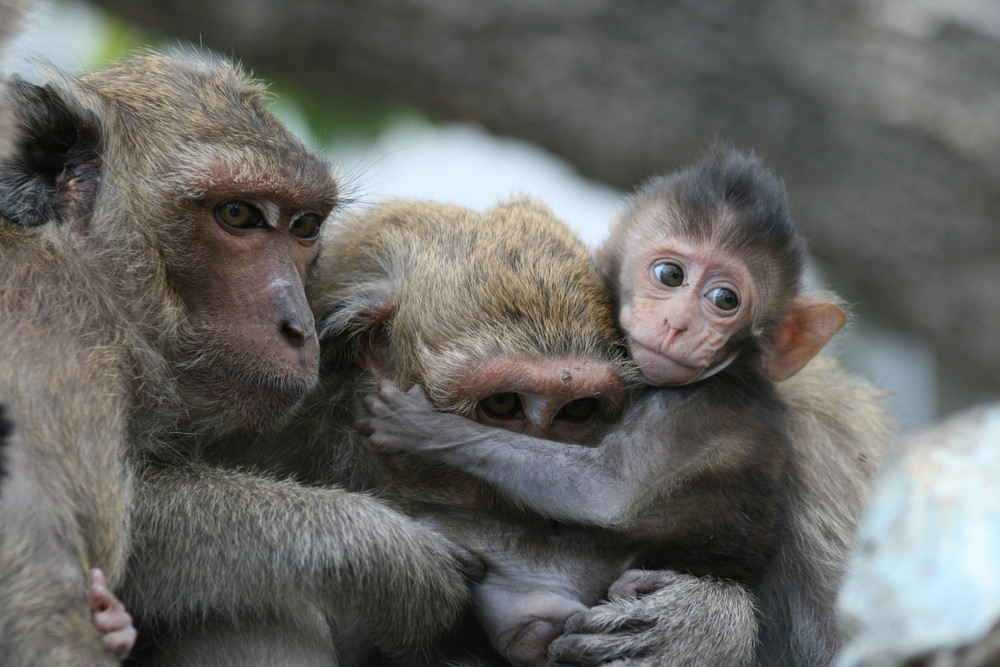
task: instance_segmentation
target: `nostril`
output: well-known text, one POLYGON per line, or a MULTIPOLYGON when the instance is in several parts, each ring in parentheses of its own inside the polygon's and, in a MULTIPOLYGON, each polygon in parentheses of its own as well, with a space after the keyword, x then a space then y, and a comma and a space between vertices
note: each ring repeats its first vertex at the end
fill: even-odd
POLYGON ((295 321, 287 320, 281 323, 280 332, 293 347, 301 347, 305 345, 308 337, 304 328, 301 324, 295 321))

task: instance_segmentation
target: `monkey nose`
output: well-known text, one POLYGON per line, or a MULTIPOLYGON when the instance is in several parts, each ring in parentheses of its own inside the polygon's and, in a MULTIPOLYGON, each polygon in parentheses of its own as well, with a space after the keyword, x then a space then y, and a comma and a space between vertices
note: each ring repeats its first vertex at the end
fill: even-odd
POLYGON ((284 320, 280 326, 280 332, 285 339, 292 347, 299 348, 304 347, 311 334, 307 327, 297 320, 284 320))

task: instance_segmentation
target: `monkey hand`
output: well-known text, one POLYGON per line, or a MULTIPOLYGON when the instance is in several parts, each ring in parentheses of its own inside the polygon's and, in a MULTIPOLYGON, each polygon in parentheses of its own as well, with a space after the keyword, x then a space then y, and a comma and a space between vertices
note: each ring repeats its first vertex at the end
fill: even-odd
POLYGON ((438 447, 441 436, 452 431, 466 421, 456 415, 435 411, 423 389, 416 384, 406 392, 399 391, 388 379, 380 378, 376 392, 364 397, 363 404, 366 413, 358 418, 355 425, 359 432, 368 436, 373 446, 379 451, 385 453, 415 453, 428 452, 438 447))
POLYGON ((128 654, 134 645, 137 637, 137 631, 133 625, 132 618, 122 603, 108 588, 103 571, 95 568, 90 571, 91 581, 87 597, 94 612, 92 619, 93 624, 102 635, 102 643, 106 650, 113 655, 122 657, 128 654))
POLYGON ((549 645, 549 656, 556 665, 646 665, 652 666, 699 665, 734 667, 752 662, 757 633, 753 595, 745 588, 732 582, 668 571, 626 571, 609 589, 610 600, 573 616, 565 623, 563 634, 549 645))

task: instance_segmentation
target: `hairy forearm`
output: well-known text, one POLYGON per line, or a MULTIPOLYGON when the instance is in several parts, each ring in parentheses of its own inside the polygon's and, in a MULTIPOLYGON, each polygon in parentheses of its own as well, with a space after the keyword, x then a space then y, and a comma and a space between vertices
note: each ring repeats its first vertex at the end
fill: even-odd
POLYGON ((334 488, 317 488, 230 471, 191 466, 148 469, 140 482, 133 529, 136 536, 127 578, 126 603, 139 619, 175 625, 207 613, 242 614, 312 603, 330 615, 346 609, 369 617, 376 628, 400 603, 399 590, 408 589, 408 604, 434 600, 440 604, 438 617, 415 615, 410 627, 398 628, 400 642, 436 631, 451 622, 466 598, 465 584, 443 540, 370 497, 334 488))
POLYGON ((448 427, 439 431, 442 435, 432 439, 419 452, 488 482, 513 501, 545 516, 561 520, 605 527, 616 527, 628 519, 625 515, 633 500, 619 468, 610 460, 608 449, 555 442, 484 426, 453 415, 439 415, 450 417, 448 427))

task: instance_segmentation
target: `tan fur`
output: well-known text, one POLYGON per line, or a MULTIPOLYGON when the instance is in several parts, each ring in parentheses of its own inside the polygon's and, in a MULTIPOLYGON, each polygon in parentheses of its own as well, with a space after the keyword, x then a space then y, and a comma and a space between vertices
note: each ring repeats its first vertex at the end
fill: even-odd
POLYGON ((0 402, 7 403, 16 431, 6 455, 8 473, 0 488, 0 587, 0 662, 6 665, 110 665, 119 662, 101 648, 85 595, 89 567, 102 567, 115 585, 121 581, 127 545, 127 509, 131 496, 130 475, 125 465, 127 366, 115 332, 107 328, 108 309, 98 296, 108 287, 92 277, 76 256, 58 243, 42 238, 27 239, 18 231, 0 225, 0 384, 0 402))
MULTIPOLYGON (((401 387, 419 382, 442 407, 466 413, 472 406, 448 404, 443 387, 459 382, 455 374, 479 361, 496 357, 575 355, 585 358, 609 358, 611 345, 618 340, 609 306, 584 246, 565 224, 553 224, 551 211, 531 199, 513 199, 481 214, 461 207, 408 201, 383 204, 368 215, 339 224, 325 250, 321 282, 313 291, 316 311, 330 313, 324 319, 324 331, 330 335, 351 336, 354 344, 364 344, 364 336, 379 329, 381 309, 390 309, 389 345, 392 350, 392 377, 401 387), (510 308, 517 308, 517 326, 511 326, 510 308)), ((619 362, 620 372, 631 373, 619 362)), ((348 354, 359 354, 357 346, 348 354)))
POLYGON ((368 497, 333 489, 316 489, 211 465, 198 454, 212 449, 211 437, 242 428, 256 431, 280 419, 316 379, 316 358, 307 353, 313 330, 301 284, 317 249, 276 231, 301 209, 326 214, 337 201, 337 186, 326 163, 297 141, 262 105, 263 88, 230 63, 203 58, 146 55, 76 79, 54 73, 44 88, 20 82, 13 85, 9 102, 23 129, 22 142, 65 162, 52 174, 18 151, 0 169, 0 402, 9 406, 15 434, 7 449, 8 476, 0 491, 0 663, 11 667, 114 664, 118 661, 101 649, 86 600, 86 568, 102 567, 141 624, 161 630, 214 618, 221 623, 244 613, 271 617, 292 595, 297 613, 279 643, 258 642, 255 650, 234 630, 218 655, 201 655, 202 664, 295 664, 281 652, 300 626, 325 628, 326 636, 299 649, 298 664, 335 664, 329 621, 361 614, 372 597, 384 602, 373 624, 391 649, 433 633, 454 618, 466 592, 453 558, 437 537, 368 497), (283 217, 272 227, 231 235, 212 216, 215 203, 235 198, 267 203, 283 217), (301 347, 282 342, 296 298, 302 302, 301 347), (418 615, 397 602, 402 594, 424 611, 435 601, 441 612, 418 615))

